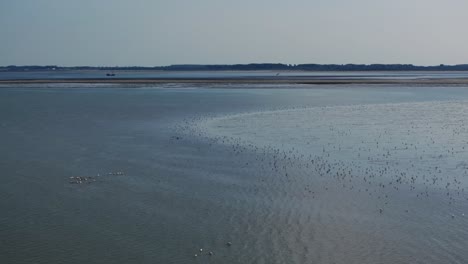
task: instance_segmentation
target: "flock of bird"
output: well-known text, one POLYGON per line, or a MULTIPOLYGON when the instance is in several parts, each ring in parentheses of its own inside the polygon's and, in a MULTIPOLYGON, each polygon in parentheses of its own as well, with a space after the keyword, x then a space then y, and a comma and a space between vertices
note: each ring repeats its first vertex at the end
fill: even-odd
MULTIPOLYGON (((204 255, 204 251, 203 248, 200 248, 199 251, 199 253, 194 254, 194 257, 198 257, 204 255)), ((208 251, 210 252, 206 253, 206 255, 210 256, 214 256, 214 255, 213 251, 208 251)), ((228 247, 232 246, 232 242, 227 242, 226 245, 228 247)))
MULTIPOLYGON (((468 200, 468 128, 468 106, 463 102, 447 102, 431 103, 419 103, 300 108, 237 114, 225 117, 198 117, 185 122, 177 129, 185 133, 194 134, 206 140, 211 144, 220 143, 230 147, 235 155, 251 150, 258 154, 254 159, 266 171, 265 175, 282 175, 288 183, 299 177, 293 173, 301 168, 312 180, 323 179, 335 181, 334 185, 353 191, 366 193, 374 199, 382 200, 382 207, 391 202, 391 196, 403 191, 419 199, 427 198, 434 194, 446 197, 448 204, 468 200)), ((304 191, 314 197, 317 192, 313 190, 314 180, 307 184, 303 181, 304 191)), ((332 187, 329 183, 322 186, 324 192, 332 187)), ((377 208, 377 212, 384 213, 383 207, 377 208)))
POLYGON ((69 177, 69 183, 72 184, 89 184, 97 182, 97 180, 103 178, 101 177, 110 176, 122 176, 127 175, 122 171, 118 171, 116 172, 110 172, 105 174, 101 174, 99 173, 95 176, 73 176, 69 177))

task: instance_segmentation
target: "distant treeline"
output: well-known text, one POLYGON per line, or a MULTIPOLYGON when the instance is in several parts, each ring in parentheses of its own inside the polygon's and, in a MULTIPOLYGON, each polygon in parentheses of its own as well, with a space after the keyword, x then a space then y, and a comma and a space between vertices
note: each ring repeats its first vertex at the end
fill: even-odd
POLYGON ((176 71, 249 71, 262 70, 285 71, 468 71, 468 64, 452 65, 420 66, 409 64, 295 64, 256 63, 252 64, 215 65, 198 65, 194 64, 162 66, 149 67, 131 66, 103 67, 85 66, 63 67, 54 65, 40 66, 17 66, 13 65, 0 67, 0 71, 43 71, 82 70, 104 70, 109 71, 116 70, 143 70, 176 71))

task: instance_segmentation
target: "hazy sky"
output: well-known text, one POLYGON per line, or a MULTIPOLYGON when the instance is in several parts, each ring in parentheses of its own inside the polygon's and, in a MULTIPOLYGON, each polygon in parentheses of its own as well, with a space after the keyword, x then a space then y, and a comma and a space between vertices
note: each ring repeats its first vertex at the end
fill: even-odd
POLYGON ((265 62, 300 63, 372 63, 457 64, 468 63, 468 0, 462 0, 0 0, 0 65, 51 64, 68 66, 73 65, 98 65, 119 66, 132 65, 209 64, 265 62))

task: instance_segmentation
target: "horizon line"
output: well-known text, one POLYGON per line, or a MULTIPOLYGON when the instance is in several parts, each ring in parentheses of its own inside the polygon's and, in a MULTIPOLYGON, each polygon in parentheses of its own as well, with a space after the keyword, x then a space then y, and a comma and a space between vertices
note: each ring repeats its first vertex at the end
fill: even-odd
POLYGON ((26 64, 18 65, 14 64, 6 65, 0 65, 0 68, 27 67, 45 67, 68 68, 78 68, 82 67, 97 68, 130 68, 134 67, 143 68, 159 68, 179 66, 233 66, 266 65, 273 65, 289 67, 294 67, 310 65, 321 66, 401 66, 424 67, 446 67, 463 66, 467 66, 468 62, 460 64, 442 64, 421 65, 409 63, 303 63, 297 64, 293 63, 267 62, 254 62, 250 63, 244 63, 222 64, 223 63, 209 64, 186 63, 163 65, 154 65, 150 66, 136 65, 112 65, 114 66, 106 65, 80 65, 66 66, 54 64, 26 64))

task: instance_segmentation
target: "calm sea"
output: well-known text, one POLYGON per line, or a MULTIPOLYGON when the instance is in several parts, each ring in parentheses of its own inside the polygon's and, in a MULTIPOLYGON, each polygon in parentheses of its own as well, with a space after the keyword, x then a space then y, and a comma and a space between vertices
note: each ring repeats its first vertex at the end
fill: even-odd
POLYGON ((180 88, 163 85, 155 87, 133 88, 117 85, 110 89, 99 89, 103 86, 66 84, 60 85, 1 86, 0 96, 0 263, 339 263, 468 263, 468 87, 448 87, 248 85, 185 86, 180 88))

